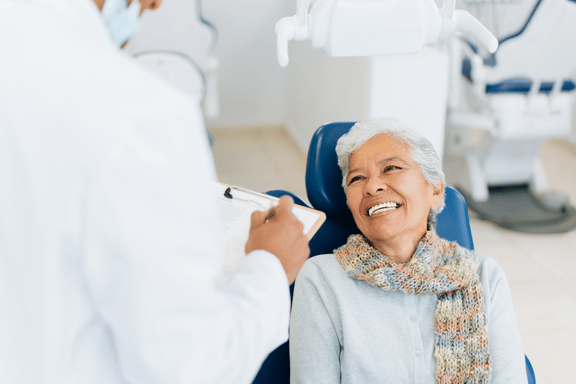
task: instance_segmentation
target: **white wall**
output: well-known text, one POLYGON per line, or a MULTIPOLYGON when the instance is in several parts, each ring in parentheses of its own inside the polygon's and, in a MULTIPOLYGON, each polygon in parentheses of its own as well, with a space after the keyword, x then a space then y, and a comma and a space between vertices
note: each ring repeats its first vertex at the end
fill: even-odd
POLYGON ((572 142, 576 144, 576 104, 575 107, 573 109, 573 127, 572 134, 571 138, 572 142))
POLYGON ((432 142, 439 154, 443 153, 447 87, 448 58, 435 49, 427 48, 422 54, 385 56, 369 58, 341 58, 327 57, 320 51, 310 49, 308 42, 298 42, 290 46, 290 62, 288 68, 286 123, 289 131, 303 150, 307 150, 312 136, 319 126, 328 122, 341 121, 356 121, 371 117, 393 117, 410 126, 420 128, 425 136, 432 142))
POLYGON ((276 57, 275 26, 276 21, 283 17, 295 13, 295 0, 203 0, 202 4, 204 17, 217 27, 218 33, 218 41, 214 52, 220 63, 219 81, 221 116, 207 123, 211 125, 253 126, 283 123, 285 112, 285 100, 286 72, 278 66, 276 57))
POLYGON ((289 132, 303 150, 307 151, 312 135, 318 127, 328 122, 345 121, 356 121, 368 116, 369 106, 370 60, 366 58, 335 58, 325 56, 322 51, 311 49, 309 42, 303 41, 290 44, 289 49, 290 62, 285 71, 288 80, 286 86, 286 108, 284 120, 289 132))
POLYGON ((370 117, 392 117, 409 126, 420 130, 425 137, 430 141, 442 160, 444 151, 446 116, 446 109, 448 96, 449 70, 449 62, 447 53, 433 46, 427 46, 419 54, 412 54, 372 57, 372 73, 370 85, 370 117))

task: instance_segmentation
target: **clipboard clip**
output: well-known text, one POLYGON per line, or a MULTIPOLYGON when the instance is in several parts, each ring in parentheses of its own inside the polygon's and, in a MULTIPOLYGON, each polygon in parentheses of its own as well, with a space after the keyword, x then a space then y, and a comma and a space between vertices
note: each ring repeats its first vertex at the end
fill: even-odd
POLYGON ((233 187, 227 187, 225 191, 224 192, 223 196, 228 199, 234 199, 248 202, 253 203, 263 208, 263 210, 267 208, 261 203, 254 200, 241 198, 237 196, 233 196, 231 192, 233 190, 231 189, 236 189, 240 190, 240 189, 233 187))

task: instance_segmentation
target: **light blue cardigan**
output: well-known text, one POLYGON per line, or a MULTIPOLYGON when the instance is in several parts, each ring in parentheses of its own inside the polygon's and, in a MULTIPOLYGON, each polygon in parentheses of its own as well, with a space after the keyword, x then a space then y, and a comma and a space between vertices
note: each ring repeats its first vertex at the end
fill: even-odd
MULTIPOLYGON (((382 290, 347 276, 333 254, 312 257, 305 263, 296 280, 290 330, 291 384, 327 384, 336 383, 351 384, 398 383, 435 383, 434 334, 434 316, 437 300, 437 295, 419 296, 382 290)), ((492 363, 492 384, 527 384, 527 379, 523 348, 513 309, 509 287, 503 270, 492 258, 479 256, 480 263, 478 273, 484 290, 492 363)))

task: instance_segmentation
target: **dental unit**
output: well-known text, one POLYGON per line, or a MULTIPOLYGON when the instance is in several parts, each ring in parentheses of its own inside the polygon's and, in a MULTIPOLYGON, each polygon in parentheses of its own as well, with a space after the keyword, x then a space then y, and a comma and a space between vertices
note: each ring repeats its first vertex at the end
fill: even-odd
POLYGON ((445 0, 442 9, 438 9, 433 0, 318 0, 314 2, 308 14, 311 0, 297 0, 297 15, 283 18, 276 24, 278 62, 283 67, 288 64, 288 41, 293 40, 310 40, 313 48, 321 48, 327 56, 369 56, 420 52, 425 45, 435 43, 440 35, 461 32, 471 36, 490 52, 494 52, 498 45, 496 38, 477 20, 466 11, 455 10, 455 0, 445 0))
POLYGON ((482 218, 512 230, 530 233, 562 233, 576 229, 576 212, 567 194, 549 190, 543 166, 538 155, 547 140, 569 138, 574 122, 574 104, 576 100, 576 0, 537 0, 525 23, 517 30, 501 38, 497 53, 485 56, 472 42, 456 39, 452 41, 452 85, 461 86, 452 91, 455 95, 448 104, 446 147, 444 169, 448 183, 456 187, 465 197, 469 207, 482 218))

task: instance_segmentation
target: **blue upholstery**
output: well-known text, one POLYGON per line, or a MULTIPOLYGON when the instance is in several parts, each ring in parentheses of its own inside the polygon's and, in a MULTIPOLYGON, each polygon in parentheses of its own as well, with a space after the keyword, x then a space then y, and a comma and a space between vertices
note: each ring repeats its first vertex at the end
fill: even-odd
MULTIPOLYGON (((347 207, 344 193, 341 184, 342 176, 338 166, 335 151, 336 143, 340 136, 349 131, 354 122, 327 124, 318 128, 311 142, 308 156, 306 174, 306 185, 308 198, 314 208, 325 212, 327 217, 325 222, 310 242, 311 257, 316 255, 330 253, 336 248, 345 243, 347 238, 350 234, 359 232, 347 207)), ((464 199, 460 193, 451 187, 447 187, 445 192, 446 206, 442 213, 438 216, 437 233, 442 237, 456 242, 469 249, 474 249, 467 207, 464 199)), ((279 347, 268 356, 256 378, 253 384, 289 384, 289 350, 288 342, 279 347)), ((292 196, 296 204, 309 206, 297 196, 289 192, 281 190, 274 190, 266 193, 278 197, 287 194, 292 196)), ((534 371, 526 356, 526 365, 529 384, 535 384, 534 371)), ((291 286, 291 296, 294 290, 291 286)))
MULTIPOLYGON (((264 362, 253 383, 254 384, 289 384, 290 371, 289 360, 289 349, 288 342, 286 342, 273 351, 264 362)), ((295 204, 306 206, 309 206, 298 196, 290 192, 282 190, 272 190, 265 193, 275 197, 280 197, 284 195, 288 195, 292 197, 295 204)), ((312 244, 317 240, 318 236, 315 236, 310 243, 310 247, 312 248, 312 244)), ((290 286, 290 296, 293 297, 293 285, 290 286)))
MULTIPOLYGON (((520 78, 512 78, 498 83, 486 85, 486 93, 490 94, 499 93, 522 93, 527 94, 530 90, 532 86, 532 80, 520 78)), ((539 93, 549 94, 553 88, 554 82, 544 82, 540 84, 539 93)), ((565 80, 560 90, 562 92, 569 92, 574 90, 576 86, 572 80, 565 80)))
POLYGON ((286 342, 269 354, 253 382, 253 384, 289 384, 290 382, 289 347, 288 342, 286 342))
POLYGON ((525 356, 526 368, 527 372, 528 384, 535 384, 536 382, 535 374, 533 369, 532 365, 527 356, 525 356))
MULTIPOLYGON (((511 78, 495 84, 487 84, 485 90, 486 94, 509 93, 520 93, 527 94, 531 89, 533 81, 527 78, 511 78)), ((464 58, 462 64, 462 73, 465 78, 473 84, 472 73, 471 60, 468 58, 464 58)), ((560 90, 562 92, 569 92, 576 89, 576 84, 571 80, 569 79, 564 81, 560 90)), ((553 88, 554 82, 543 82, 540 86, 539 93, 543 93, 547 94, 551 92, 553 88)), ((487 65, 487 63, 491 61, 485 60, 483 65, 487 65)))
POLYGON ((310 207, 307 203, 303 201, 300 197, 288 191, 277 189, 275 190, 271 190, 266 192, 266 194, 272 196, 280 198, 282 196, 287 195, 292 197, 294 201, 295 204, 301 205, 303 206, 310 207))

